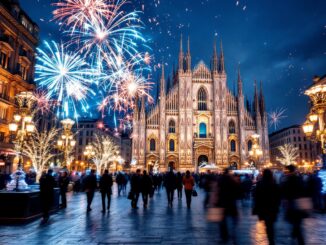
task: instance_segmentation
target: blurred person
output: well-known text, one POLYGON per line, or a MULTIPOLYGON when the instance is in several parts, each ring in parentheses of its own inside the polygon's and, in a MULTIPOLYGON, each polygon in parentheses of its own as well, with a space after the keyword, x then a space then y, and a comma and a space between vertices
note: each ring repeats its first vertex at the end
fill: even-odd
POLYGON ((52 177, 53 171, 54 170, 50 169, 49 169, 47 173, 43 173, 40 179, 40 194, 41 204, 43 212, 43 218, 42 223, 46 223, 48 221, 49 217, 49 213, 54 200, 54 194, 55 180, 53 176, 52 177))
POLYGON ((0 190, 4 189, 6 186, 6 178, 4 172, 3 174, 1 168, 0 170, 0 190))
POLYGON ((62 208, 66 208, 67 206, 66 191, 67 193, 69 183, 70 181, 67 172, 66 173, 65 171, 60 173, 60 176, 58 180, 58 184, 60 189, 60 193, 61 201, 60 207, 62 208))
POLYGON ((111 197, 112 191, 113 180, 112 177, 107 169, 106 168, 103 174, 100 179, 99 184, 99 188, 101 193, 102 205, 102 212, 105 213, 106 211, 105 205, 105 201, 106 197, 108 199, 107 204, 107 209, 110 210, 111 197))
POLYGON ((266 169, 263 171, 262 180, 258 181, 253 195, 253 202, 254 200, 253 209, 253 214, 258 215, 259 219, 264 221, 266 229, 268 240, 270 245, 275 245, 274 236, 274 224, 277 218, 278 213, 280 204, 280 190, 273 177, 273 173, 270 169, 266 169))
POLYGON ((119 172, 116 177, 116 181, 118 188, 118 196, 120 196, 123 186, 123 176, 121 172, 119 172))
POLYGON ((189 208, 190 210, 192 194, 194 185, 195 185, 195 181, 193 177, 193 176, 190 175, 190 171, 188 170, 187 169, 186 174, 183 178, 183 183, 185 191, 186 201, 188 210, 189 208))
POLYGON ((141 190, 141 171, 142 170, 138 169, 136 170, 136 174, 132 175, 130 182, 131 188, 131 192, 133 196, 131 201, 131 205, 133 209, 137 209, 138 208, 137 205, 139 197, 141 190))
MULTIPOLYGON (((241 192, 239 184, 231 174, 229 173, 229 169, 225 169, 222 175, 219 176, 217 183, 217 193, 214 194, 217 195, 217 202, 216 206, 223 209, 223 217, 220 223, 220 228, 221 242, 228 242, 230 238, 228 227, 228 220, 231 219, 233 224, 233 232, 234 236, 237 232, 235 231, 238 219, 237 201, 241 192)), ((235 237, 232 238, 235 240, 235 237)))
POLYGON ((290 164, 287 168, 287 172, 283 183, 282 184, 282 188, 283 196, 285 200, 286 214, 286 218, 292 226, 292 238, 297 240, 298 244, 301 245, 305 244, 302 228, 302 224, 303 220, 306 216, 305 212, 299 209, 297 204, 299 199, 303 197, 305 192, 304 187, 302 176, 297 175, 295 166, 290 164))
POLYGON ((144 170, 141 179, 141 190, 143 202, 143 207, 146 208, 147 208, 148 202, 148 196, 152 193, 153 187, 153 182, 151 176, 148 175, 146 170, 144 170))
POLYGON ((87 212, 89 212, 93 209, 91 209, 91 204, 93 200, 94 196, 97 186, 97 182, 96 173, 95 169, 92 169, 89 175, 85 177, 84 182, 83 180, 84 187, 87 197, 87 212))
POLYGON ((164 185, 166 190, 168 202, 168 206, 171 207, 173 206, 174 191, 175 191, 177 183, 177 179, 175 173, 174 175, 173 169, 171 166, 169 169, 169 172, 166 173, 164 177, 164 185))
POLYGON ((177 189, 178 199, 182 199, 182 195, 183 183, 183 178, 180 172, 178 172, 177 175, 177 189))

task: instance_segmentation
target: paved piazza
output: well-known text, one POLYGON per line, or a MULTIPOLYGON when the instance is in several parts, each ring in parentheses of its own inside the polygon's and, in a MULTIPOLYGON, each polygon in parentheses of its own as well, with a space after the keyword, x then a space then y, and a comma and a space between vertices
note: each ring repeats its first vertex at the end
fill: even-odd
MULTIPOLYGON (((103 215, 101 211, 101 201, 100 194, 96 193, 92 207, 92 211, 88 214, 85 213, 86 207, 86 197, 84 193, 74 194, 68 193, 68 208, 60 211, 56 214, 51 216, 49 223, 45 225, 40 225, 40 220, 21 226, 0 226, 0 244, 47 244, 145 244, 218 244, 218 225, 206 222, 203 201, 204 193, 199 190, 199 196, 193 200, 192 210, 186 210, 185 199, 175 200, 173 209, 167 207, 165 190, 155 194, 154 198, 150 200, 148 209, 143 211, 141 197, 138 210, 131 210, 129 200, 124 196, 118 197, 115 187, 110 212, 103 215)), ((241 216, 237 230, 237 244, 267 244, 266 237, 263 224, 257 221, 256 215, 252 217, 250 207, 241 208, 241 216)), ((305 220, 306 239, 308 244, 326 244, 326 216, 314 215, 314 217, 305 220)), ((280 215, 276 228, 277 233, 276 244, 292 244, 289 227, 280 215)))

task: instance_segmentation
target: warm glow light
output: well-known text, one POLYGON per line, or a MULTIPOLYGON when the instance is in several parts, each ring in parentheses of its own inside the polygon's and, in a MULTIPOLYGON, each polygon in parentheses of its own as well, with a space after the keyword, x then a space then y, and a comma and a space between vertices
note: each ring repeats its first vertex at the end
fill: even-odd
POLYGON ((27 124, 26 127, 26 131, 30 133, 34 131, 35 127, 33 124, 27 124))
POLYGON ((73 139, 70 143, 73 148, 76 144, 76 141, 74 140, 73 139))
POLYGON ((14 116, 14 120, 17 122, 19 122, 21 120, 21 116, 19 114, 15 114, 14 116))
POLYGON ((63 145, 63 141, 62 140, 58 140, 57 143, 58 146, 62 146, 63 145))
POLYGON ((13 132, 17 131, 18 127, 19 126, 15 123, 10 123, 9 126, 9 130, 13 132))
POLYGON ((314 125, 308 120, 303 124, 302 129, 303 127, 303 131, 308 137, 312 135, 314 127, 314 125))
POLYGON ((316 123, 318 119, 318 115, 313 113, 312 113, 310 114, 309 115, 309 120, 314 123, 315 121, 316 123))
POLYGON ((28 115, 24 117, 24 121, 27 123, 30 123, 32 121, 32 117, 28 115))

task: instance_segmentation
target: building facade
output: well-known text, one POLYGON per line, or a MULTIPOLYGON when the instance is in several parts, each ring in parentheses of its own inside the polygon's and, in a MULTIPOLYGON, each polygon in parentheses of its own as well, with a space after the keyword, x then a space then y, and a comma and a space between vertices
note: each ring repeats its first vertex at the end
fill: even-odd
POLYGON ((308 140, 307 139, 302 129, 302 126, 298 125, 292 125, 292 126, 284 128, 275 132, 271 133, 269 136, 270 146, 270 150, 271 162, 277 163, 276 157, 281 157, 278 147, 287 144, 291 144, 298 149, 298 157, 297 162, 301 165, 306 163, 315 164, 319 159, 319 155, 321 154, 320 149, 321 149, 319 145, 315 143, 308 140))
POLYGON ((74 166, 82 164, 86 165, 88 160, 84 153, 86 146, 90 144, 94 141, 96 134, 110 136, 113 141, 119 149, 119 154, 123 160, 124 164, 129 164, 131 160, 131 144, 130 137, 126 137, 117 133, 106 125, 102 121, 97 119, 93 119, 81 118, 75 126, 73 131, 77 133, 75 137, 76 141, 76 145, 74 155, 74 166))
POLYGON ((35 54, 35 50, 38 43, 38 38, 39 28, 28 16, 21 8, 17 0, 1 0, 0 3, 0 152, 2 157, 12 153, 13 146, 10 142, 10 137, 8 125, 13 119, 13 115, 15 110, 15 97, 19 92, 33 90, 35 87, 33 83, 34 76, 35 54))
POLYGON ((158 164, 160 171, 164 171, 171 167, 183 171, 187 169, 197 171, 200 164, 204 162, 213 163, 220 167, 244 168, 246 162, 250 161, 249 151, 252 146, 252 134, 259 134, 259 143, 264 155, 259 159, 259 163, 269 162, 269 147, 267 117, 265 110, 264 96, 261 89, 259 93, 255 82, 254 102, 252 106, 244 101, 242 80, 239 71, 237 85, 237 95, 233 94, 227 87, 227 75, 224 64, 224 56, 222 46, 218 56, 215 46, 210 70, 202 61, 192 69, 190 47, 188 39, 188 51, 184 55, 181 38, 178 66, 178 71, 173 74, 173 87, 166 93, 166 83, 163 66, 160 82, 159 98, 156 105, 148 111, 145 110, 145 98, 135 104, 132 139, 132 160, 137 166, 149 169, 158 164))

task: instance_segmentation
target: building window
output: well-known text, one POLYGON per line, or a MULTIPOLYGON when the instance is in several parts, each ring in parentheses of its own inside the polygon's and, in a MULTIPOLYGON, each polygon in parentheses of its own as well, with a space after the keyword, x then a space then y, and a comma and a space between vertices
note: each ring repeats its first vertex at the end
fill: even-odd
POLYGON ((230 142, 230 146, 231 152, 236 152, 236 144, 235 140, 231 140, 230 142))
POLYGON ((207 136, 207 128, 206 124, 202 122, 201 124, 200 122, 199 129, 199 137, 202 138, 206 138, 207 136))
POLYGON ((0 107, 0 119, 5 120, 6 118, 7 113, 7 109, 6 108, 0 107))
POLYGON ((150 142, 150 151, 155 151, 156 147, 156 144, 155 139, 151 139, 150 142))
POLYGON ((248 152, 252 150, 252 142, 250 139, 247 144, 248 150, 248 152))
POLYGON ((0 132, 0 142, 4 142, 5 140, 5 133, 4 132, 0 132))
POLYGON ((232 119, 229 123, 229 134, 235 134, 236 132, 235 123, 232 119))
POLYGON ((294 142, 296 142, 296 137, 293 138, 294 142))
POLYGON ((201 87, 198 92, 198 110, 203 111, 207 110, 207 94, 204 88, 202 87, 201 87))
POLYGON ((176 132, 176 128, 175 121, 174 120, 170 120, 169 123, 169 127, 168 132, 171 133, 175 133, 176 132))
POLYGON ((170 139, 169 142, 169 151, 175 151, 175 141, 172 139, 170 139))

